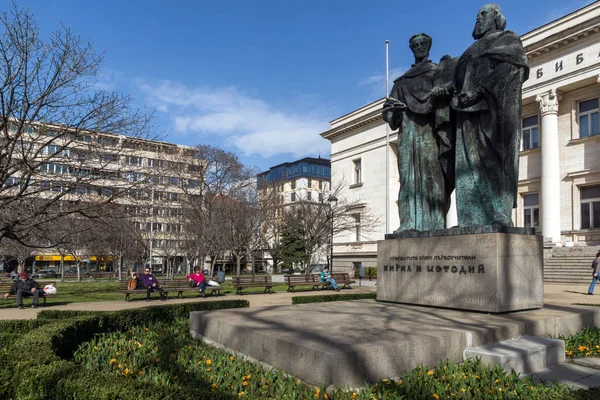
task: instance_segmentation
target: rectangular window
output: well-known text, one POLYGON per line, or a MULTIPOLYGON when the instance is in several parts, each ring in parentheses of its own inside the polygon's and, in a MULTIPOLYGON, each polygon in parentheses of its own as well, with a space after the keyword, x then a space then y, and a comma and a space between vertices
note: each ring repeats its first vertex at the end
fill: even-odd
POLYGON ((354 223, 355 233, 355 241, 360 241, 361 234, 360 215, 361 214, 353 214, 354 223))
POLYGON ((127 155, 126 160, 127 165, 142 166, 142 160, 144 160, 140 157, 132 156, 128 156, 127 155))
POLYGON ((589 229, 600 228, 600 186, 594 186, 590 187, 581 187, 581 229, 589 229))
POLYGON ((531 227, 539 229, 539 194, 537 193, 523 195, 523 202, 524 206, 523 211, 524 227, 531 227))
POLYGON ((319 202, 323 202, 324 200, 323 193, 319 192, 318 194, 318 198, 319 202))
POLYGON ((361 158, 356 160, 353 160, 353 184, 357 184, 362 183, 361 158))
POLYGON ((147 163, 148 167, 153 168, 163 168, 164 163, 163 160, 153 159, 147 159, 147 163))
POLYGON ((319 190, 322 190, 323 189, 322 185, 323 187, 323 181, 319 180, 318 183, 319 181, 318 186, 319 190))
POLYGON ((584 101, 578 103, 579 138, 600 134, 599 117, 599 101, 597 98, 584 101))
POLYGON ((522 149, 527 150, 534 149, 539 147, 539 138, 538 115, 527 117, 522 120, 522 138, 523 136, 522 145, 522 149))
POLYGON ((178 201, 180 197, 179 194, 180 193, 167 192, 166 195, 168 200, 173 201, 178 201))
POLYGON ((296 182, 297 181, 293 180, 291 182, 291 189, 296 189, 296 182))
POLYGON ((310 200, 308 201, 312 200, 312 193, 313 192, 309 191, 307 193, 307 200, 310 200))
POLYGON ((296 201, 296 194, 297 193, 293 192, 291 194, 291 201, 294 202, 296 201))
POLYGON ((308 189, 311 189, 312 187, 312 179, 308 179, 307 181, 307 185, 308 189))

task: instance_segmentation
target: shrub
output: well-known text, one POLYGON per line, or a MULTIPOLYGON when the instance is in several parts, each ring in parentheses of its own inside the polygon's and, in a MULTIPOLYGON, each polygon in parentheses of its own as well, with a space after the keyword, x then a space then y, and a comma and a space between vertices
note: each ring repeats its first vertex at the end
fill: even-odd
POLYGON ((565 350, 567 357, 574 358, 589 356, 600 357, 600 328, 592 327, 588 327, 575 334, 566 337, 559 337, 559 339, 565 340, 565 350))
MULTIPOLYGON (((215 398, 215 394, 207 390, 192 390, 184 391, 177 388, 165 388, 152 382, 141 385, 111 375, 94 374, 68 359, 80 344, 91 340, 97 334, 118 329, 128 329, 139 324, 148 324, 155 321, 171 322, 182 317, 188 318, 191 311, 239 307, 248 307, 249 303, 244 300, 220 301, 172 305, 114 312, 41 311, 40 320, 12 322, 4 325, 12 332, 12 345, 0 348, 0 363, 4 366, 0 370, 0 398, 54 399, 61 398, 84 399, 125 399, 138 398, 142 395, 149 399, 191 398, 202 399, 215 398)), ((1 341, 8 341, 8 335, 0 336, 1 341)))
POLYGON ((353 300, 368 299, 376 299, 376 293, 349 293, 347 294, 318 295, 316 296, 296 296, 292 297, 292 304, 301 304, 322 302, 343 301, 353 300))

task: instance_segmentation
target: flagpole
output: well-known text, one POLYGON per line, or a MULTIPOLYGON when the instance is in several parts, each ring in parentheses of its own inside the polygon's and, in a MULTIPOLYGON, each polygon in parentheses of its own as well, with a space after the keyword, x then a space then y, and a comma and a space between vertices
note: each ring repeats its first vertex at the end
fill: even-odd
MULTIPOLYGON (((388 124, 385 124, 386 130, 385 155, 386 171, 385 175, 386 183, 385 213, 385 218, 386 222, 385 227, 385 232, 386 234, 390 232, 389 227, 389 192, 390 188, 389 175, 389 138, 390 128, 388 124)), ((389 40, 385 40, 386 60, 386 67, 385 90, 385 97, 389 96, 389 66, 388 61, 389 59, 388 54, 389 40)))

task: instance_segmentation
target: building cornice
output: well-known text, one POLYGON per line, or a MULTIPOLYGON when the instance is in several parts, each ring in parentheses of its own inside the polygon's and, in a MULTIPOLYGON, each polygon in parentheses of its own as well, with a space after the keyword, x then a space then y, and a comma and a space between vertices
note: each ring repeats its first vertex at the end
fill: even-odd
POLYGON ((538 28, 521 36, 524 47, 530 61, 560 48, 573 45, 573 43, 581 40, 600 31, 600 2, 596 2, 538 28))
POLYGON ((346 123, 335 128, 333 128, 320 134, 324 138, 330 140, 330 141, 339 136, 345 133, 355 130, 360 127, 367 125, 382 119, 381 109, 370 112, 358 118, 359 119, 352 120, 346 123))

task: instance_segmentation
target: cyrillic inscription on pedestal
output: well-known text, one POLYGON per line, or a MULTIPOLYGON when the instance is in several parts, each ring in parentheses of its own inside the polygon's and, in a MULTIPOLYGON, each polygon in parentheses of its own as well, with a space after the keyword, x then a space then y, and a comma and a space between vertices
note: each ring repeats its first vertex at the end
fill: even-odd
POLYGON ((538 308, 543 307, 543 273, 542 236, 499 233, 479 234, 382 240, 378 242, 378 271, 377 300, 382 301, 444 307, 486 312, 504 312, 538 308))

